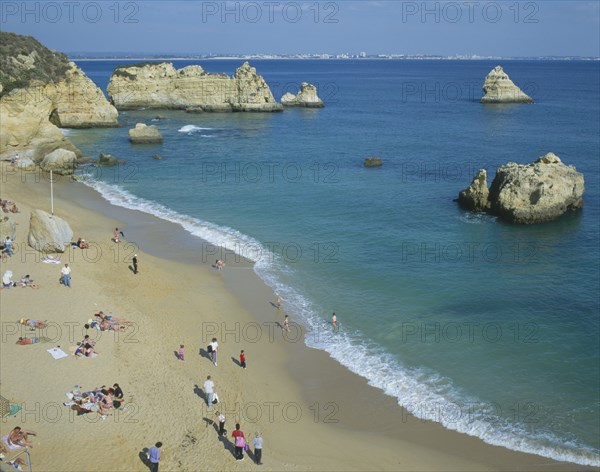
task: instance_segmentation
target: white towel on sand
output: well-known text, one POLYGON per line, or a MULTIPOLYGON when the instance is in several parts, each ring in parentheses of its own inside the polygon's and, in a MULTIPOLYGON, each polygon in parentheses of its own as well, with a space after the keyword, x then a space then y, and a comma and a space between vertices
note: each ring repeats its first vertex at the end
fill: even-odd
POLYGON ((68 354, 63 351, 59 348, 51 348, 53 349, 48 349, 47 352, 49 352, 55 360, 62 359, 60 358, 68 357, 68 354))

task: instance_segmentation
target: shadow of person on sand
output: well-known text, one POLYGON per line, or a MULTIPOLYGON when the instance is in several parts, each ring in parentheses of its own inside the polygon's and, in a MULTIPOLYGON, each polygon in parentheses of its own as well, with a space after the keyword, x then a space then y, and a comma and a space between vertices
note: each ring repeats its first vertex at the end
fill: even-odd
POLYGON ((209 360, 212 362, 212 358, 209 352, 206 350, 202 348, 199 349, 199 354, 200 356, 209 360))
POLYGON ((234 443, 228 439, 226 435, 224 435, 218 437, 219 442, 223 443, 223 448, 231 453, 234 458, 236 457, 235 454, 235 450, 234 443))
POLYGON ((231 357, 231 359, 237 366, 241 367, 241 364, 239 360, 234 357, 231 357))
POLYGON ((146 447, 139 452, 139 457, 143 464, 150 470, 152 470, 152 466, 150 462, 148 457, 149 449, 146 447))
POLYGON ((276 304, 275 302, 271 301, 269 302, 271 306, 279 310, 281 307, 276 304))
POLYGON ((210 426, 211 424, 214 428, 216 433, 218 434, 219 430, 219 427, 216 421, 214 421, 206 417, 203 417, 203 419, 206 423, 206 427, 210 426))
POLYGON ((173 351, 174 354, 177 359, 179 360, 179 352, 177 351, 173 351))
POLYGON ((208 398, 204 390, 197 385, 195 385, 194 388, 194 393, 198 396, 206 403, 208 400, 208 398))

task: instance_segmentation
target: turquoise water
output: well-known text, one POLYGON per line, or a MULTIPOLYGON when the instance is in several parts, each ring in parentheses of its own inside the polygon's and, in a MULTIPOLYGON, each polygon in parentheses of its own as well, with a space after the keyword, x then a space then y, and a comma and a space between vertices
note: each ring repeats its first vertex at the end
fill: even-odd
MULTIPOLYGON (((230 248, 219 255, 226 260, 238 252, 257 261, 256 272, 284 298, 284 305, 294 318, 314 328, 306 344, 325 351, 393 397, 416 415, 505 447, 584 464, 599 465, 599 235, 600 65, 596 62, 502 62, 512 79, 537 100, 534 106, 484 106, 478 103, 483 78, 497 63, 476 61, 256 61, 252 64, 265 76, 277 98, 306 81, 317 84, 327 107, 321 110, 288 110, 279 114, 189 114, 179 111, 140 110, 120 113, 121 129, 67 131, 68 136, 89 156, 108 151, 128 162, 120 171, 88 169, 94 177, 88 182, 114 203, 150 212, 182 224, 188 231, 213 244, 230 248), (528 227, 506 225, 492 217, 462 212, 453 201, 479 168, 486 168, 491 180, 497 167, 510 161, 529 163, 551 150, 586 176, 585 209, 548 224, 528 227), (165 139, 163 145, 131 146, 126 131, 140 121, 157 124, 165 139), (364 169, 361 160, 372 155, 386 160, 381 169, 364 169), (325 324, 335 310, 342 328, 334 334, 325 324), (151 121, 156 114, 166 115, 167 120, 151 121), (157 152, 163 157, 160 161, 149 158, 157 152)), ((82 69, 105 90, 114 61, 80 62, 82 69)), ((241 61, 202 62, 208 71, 232 74, 241 61)))

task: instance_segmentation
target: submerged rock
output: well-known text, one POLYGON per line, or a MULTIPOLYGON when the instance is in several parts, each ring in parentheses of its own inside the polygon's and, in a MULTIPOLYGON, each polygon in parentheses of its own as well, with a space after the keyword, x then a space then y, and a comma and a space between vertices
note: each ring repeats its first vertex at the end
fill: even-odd
POLYGON ((104 166, 116 166, 119 162, 116 157, 112 156, 114 155, 101 153, 100 152, 98 164, 104 166))
POLYGON ((381 167, 383 164, 383 159, 379 158, 371 157, 370 158, 366 158, 364 161, 364 166, 372 168, 373 167, 381 167))
POLYGON ((497 66, 489 73, 485 80, 483 87, 484 95, 480 102, 486 104, 495 103, 534 103, 533 99, 524 93, 520 88, 516 86, 505 72, 501 66, 497 66))

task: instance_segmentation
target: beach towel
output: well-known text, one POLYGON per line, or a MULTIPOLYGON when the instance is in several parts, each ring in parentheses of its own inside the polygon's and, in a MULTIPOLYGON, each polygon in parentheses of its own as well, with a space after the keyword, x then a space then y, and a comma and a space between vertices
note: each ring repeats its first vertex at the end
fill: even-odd
POLYGON ((16 415, 17 412, 21 410, 21 406, 13 403, 9 402, 9 400, 1 396, 0 397, 0 418, 4 418, 16 415))
POLYGON ((49 352, 55 360, 57 360, 63 358, 68 357, 68 354, 63 351, 59 348, 51 348, 53 349, 48 349, 47 352, 49 352))
POLYGON ((17 450, 23 448, 23 446, 21 446, 13 444, 9 444, 8 439, 8 435, 2 437, 2 440, 10 450, 17 450))
POLYGON ((60 264, 60 257, 59 257, 46 256, 41 259, 42 262, 50 264, 60 264))

